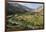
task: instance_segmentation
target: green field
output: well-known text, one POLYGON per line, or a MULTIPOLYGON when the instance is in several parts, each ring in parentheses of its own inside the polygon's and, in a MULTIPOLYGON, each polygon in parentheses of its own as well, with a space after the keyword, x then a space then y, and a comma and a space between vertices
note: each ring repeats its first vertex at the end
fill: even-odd
POLYGON ((17 13, 13 16, 9 15, 11 16, 6 16, 8 17, 8 21, 7 26, 8 30, 26 30, 39 29, 43 29, 43 16, 39 15, 31 15, 31 13, 17 13))

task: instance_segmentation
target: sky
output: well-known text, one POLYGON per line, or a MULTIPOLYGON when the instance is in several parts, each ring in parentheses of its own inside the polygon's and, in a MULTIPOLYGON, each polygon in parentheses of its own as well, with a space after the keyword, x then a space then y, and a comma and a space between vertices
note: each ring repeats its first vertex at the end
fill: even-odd
POLYGON ((39 4, 33 3, 18 3, 25 6, 29 8, 36 9, 41 6, 43 7, 43 4, 39 4))

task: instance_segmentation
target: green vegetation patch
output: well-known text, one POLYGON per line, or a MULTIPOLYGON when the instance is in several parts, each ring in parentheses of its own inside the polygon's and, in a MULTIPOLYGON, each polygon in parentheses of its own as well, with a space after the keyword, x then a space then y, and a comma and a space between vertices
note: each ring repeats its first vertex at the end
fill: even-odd
POLYGON ((28 29, 26 30, 31 29, 36 29, 43 28, 43 16, 39 15, 40 16, 36 15, 32 15, 28 13, 26 14, 15 14, 15 16, 10 18, 8 16, 9 20, 8 18, 8 25, 7 23, 8 30, 13 30, 11 29, 16 30, 21 30, 28 29))

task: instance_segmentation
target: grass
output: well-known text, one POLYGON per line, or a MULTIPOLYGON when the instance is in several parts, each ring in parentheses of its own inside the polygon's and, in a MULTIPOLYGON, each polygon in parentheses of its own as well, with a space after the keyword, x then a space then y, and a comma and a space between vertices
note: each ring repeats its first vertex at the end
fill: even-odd
POLYGON ((26 14, 22 13, 24 14, 20 13, 16 13, 18 14, 15 14, 15 16, 10 18, 8 16, 9 20, 8 18, 8 25, 7 23, 8 30, 22 30, 26 29, 24 30, 33 29, 40 29, 41 28, 42 30, 43 26, 43 16, 39 15, 32 15, 29 13, 24 13, 26 14))

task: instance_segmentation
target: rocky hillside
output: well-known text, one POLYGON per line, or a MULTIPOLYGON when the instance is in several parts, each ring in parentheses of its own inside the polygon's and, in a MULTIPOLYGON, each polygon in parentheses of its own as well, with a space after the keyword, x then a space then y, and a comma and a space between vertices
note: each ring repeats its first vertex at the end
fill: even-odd
POLYGON ((29 12, 34 10, 27 7, 16 3, 14 4, 10 3, 12 4, 8 4, 9 6, 8 5, 9 11, 8 9, 9 13, 10 14, 18 12, 29 12))
MULTIPOLYGON (((16 13, 20 13, 21 12, 21 13, 29 12, 33 14, 34 13, 35 14, 36 13, 37 14, 38 13, 38 14, 41 14, 40 11, 42 11, 43 10, 43 7, 41 6, 36 9, 29 8, 20 4, 17 3, 8 3, 8 8, 10 9, 8 11, 10 12, 8 14, 16 14, 16 13), (32 12, 33 12, 33 13, 32 12)), ((43 14, 43 11, 42 14, 43 14)))

